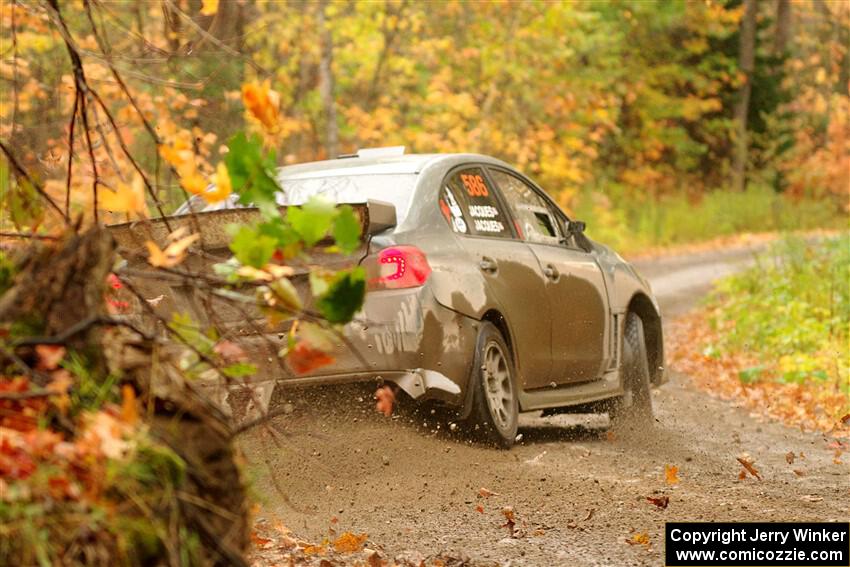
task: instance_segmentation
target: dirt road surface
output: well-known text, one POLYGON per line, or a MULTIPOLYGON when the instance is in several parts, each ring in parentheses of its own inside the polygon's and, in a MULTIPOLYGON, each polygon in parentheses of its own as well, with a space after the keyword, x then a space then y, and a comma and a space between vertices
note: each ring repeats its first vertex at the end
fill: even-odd
MULTIPOLYGON (((296 535, 316 541, 326 537, 333 517, 335 530, 369 534, 369 541, 392 557, 458 559, 457 565, 663 565, 665 521, 847 521, 850 516, 850 471, 847 464, 835 463, 824 436, 763 422, 743 410, 691 388, 688 377, 671 372, 670 381, 652 394, 657 419, 653 429, 626 439, 608 435, 604 416, 521 417, 521 442, 508 452, 468 444, 461 436, 425 418, 402 415, 389 419, 376 415, 370 389, 320 392, 292 401, 292 412, 271 422, 277 436, 256 429, 243 442, 255 476, 255 490, 264 502, 259 521, 282 520, 296 535), (738 479, 742 466, 735 459, 747 453, 764 479, 738 479), (502 508, 513 507, 521 537, 509 537, 502 508), (679 482, 671 485, 665 481, 665 465, 677 466, 679 482), (670 498, 664 511, 646 500, 663 494, 670 498), (626 542, 642 532, 649 536, 649 546, 626 542), (796 454, 793 465, 785 461, 788 452, 796 454), (482 497, 481 487, 496 494, 482 497)), ((736 250, 638 262, 640 269, 651 281, 668 319, 693 307, 713 280, 752 262, 752 249, 736 250)))

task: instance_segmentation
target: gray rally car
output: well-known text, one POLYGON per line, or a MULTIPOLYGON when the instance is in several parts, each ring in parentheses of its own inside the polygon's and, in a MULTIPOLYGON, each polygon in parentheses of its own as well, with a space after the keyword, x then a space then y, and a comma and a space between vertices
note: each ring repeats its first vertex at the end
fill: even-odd
MULTIPOLYGON (((341 203, 360 204, 369 218, 362 251, 349 260, 365 266, 370 285, 362 312, 345 328, 346 344, 340 344, 335 363, 307 376, 282 376, 271 367, 267 373, 280 384, 325 384, 379 379, 394 383, 415 400, 434 400, 457 409, 460 419, 487 441, 507 448, 516 440, 518 413, 541 409, 548 413, 607 411, 615 423, 642 424, 652 419, 650 387, 664 380, 662 327, 659 308, 647 282, 621 256, 586 236, 584 223, 570 219, 536 183, 501 160, 474 154, 405 155, 400 148, 363 150, 352 156, 279 168, 280 205, 296 205, 317 194, 341 203)), ((209 205, 194 197, 170 218, 200 217, 212 234, 238 211, 235 200, 209 205)), ((192 300, 191 290, 174 288, 163 308, 188 308, 213 324, 246 327, 245 314, 212 310, 192 300)), ((277 340, 277 330, 262 340, 277 340)))

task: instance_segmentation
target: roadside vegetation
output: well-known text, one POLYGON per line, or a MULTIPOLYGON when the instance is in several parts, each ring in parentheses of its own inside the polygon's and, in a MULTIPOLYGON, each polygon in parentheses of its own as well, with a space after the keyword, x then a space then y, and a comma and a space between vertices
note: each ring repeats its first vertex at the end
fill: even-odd
POLYGON ((671 360, 674 367, 693 376, 701 387, 714 394, 738 400, 755 411, 807 429, 847 434, 850 430, 850 358, 848 347, 850 330, 850 237, 846 234, 837 238, 807 241, 799 238, 787 238, 773 245, 769 252, 758 256, 755 267, 721 280, 703 308, 683 319, 673 337, 671 360))
POLYGON ((634 195, 620 187, 610 190, 610 197, 599 193, 585 193, 578 199, 575 211, 577 218, 589 219, 588 232, 592 237, 606 243, 623 254, 638 255, 666 248, 715 240, 742 234, 770 233, 846 228, 847 216, 838 212, 834 203, 810 197, 791 198, 765 186, 752 186, 742 192, 719 190, 691 196, 674 194, 656 199, 634 195))

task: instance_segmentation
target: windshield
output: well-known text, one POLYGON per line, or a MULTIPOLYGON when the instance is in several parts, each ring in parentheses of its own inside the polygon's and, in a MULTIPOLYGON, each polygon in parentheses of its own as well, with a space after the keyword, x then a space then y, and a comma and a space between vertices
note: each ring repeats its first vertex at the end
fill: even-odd
MULTIPOLYGON (((278 205, 302 205, 312 197, 321 196, 337 203, 365 203, 368 199, 389 202, 395 206, 399 225, 407 215, 416 181, 416 174, 400 174, 338 175, 322 177, 296 178, 281 177, 277 180, 284 190, 277 195, 278 205)), ((199 195, 194 196, 176 210, 176 215, 192 212, 205 212, 223 209, 240 208, 237 195, 233 194, 227 199, 217 203, 208 203, 199 195)))

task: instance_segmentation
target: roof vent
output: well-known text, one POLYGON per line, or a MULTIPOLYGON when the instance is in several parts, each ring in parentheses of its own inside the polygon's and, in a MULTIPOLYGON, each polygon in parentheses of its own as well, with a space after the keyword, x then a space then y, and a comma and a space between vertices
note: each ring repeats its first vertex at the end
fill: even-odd
POLYGON ((404 155, 405 151, 405 146, 392 146, 390 147, 383 147, 359 149, 356 155, 361 158, 395 157, 404 155))

